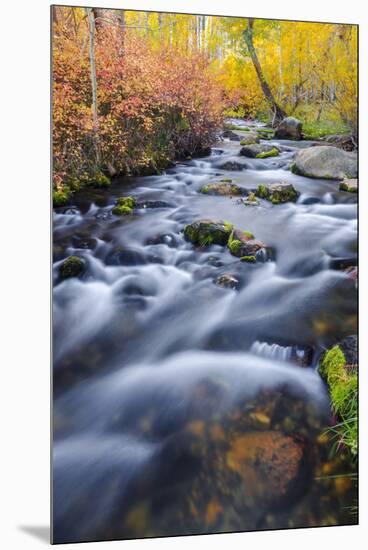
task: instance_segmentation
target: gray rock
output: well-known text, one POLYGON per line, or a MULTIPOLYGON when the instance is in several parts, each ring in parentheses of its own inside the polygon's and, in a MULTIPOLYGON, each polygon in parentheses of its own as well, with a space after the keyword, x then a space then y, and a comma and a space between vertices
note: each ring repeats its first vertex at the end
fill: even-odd
POLYGON ((222 138, 228 139, 232 141, 240 141, 241 139, 241 137, 237 134, 234 132, 230 130, 225 130, 221 135, 222 138))
POLYGON ((344 354, 348 368, 357 369, 358 365, 358 339, 356 335, 350 335, 343 339, 339 344, 340 347, 344 354))
POLYGON ((249 132, 241 138, 240 144, 243 146, 259 143, 260 139, 259 135, 257 133, 253 132, 249 132))
POLYGON ((220 165, 219 168, 229 171, 241 171, 247 168, 246 164, 242 164, 236 161, 226 161, 226 162, 220 165))
POLYGON ((345 178, 357 178, 357 155, 351 152, 347 152, 332 146, 317 146, 299 150, 295 156, 294 163, 290 166, 293 173, 312 178, 331 179, 343 180, 345 178))
POLYGON ((236 276, 230 273, 224 273, 224 274, 220 276, 215 280, 215 284, 221 287, 222 288, 229 288, 233 290, 238 290, 239 288, 239 281, 236 277, 236 276))
POLYGON ((275 132, 275 138, 281 139, 302 140, 302 123, 297 119, 293 117, 287 117, 280 123, 275 132))

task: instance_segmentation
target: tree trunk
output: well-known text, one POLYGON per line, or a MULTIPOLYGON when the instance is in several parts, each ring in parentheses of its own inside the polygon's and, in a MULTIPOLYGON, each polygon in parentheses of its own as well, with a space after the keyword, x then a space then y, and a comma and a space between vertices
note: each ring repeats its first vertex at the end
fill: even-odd
POLYGON ((248 25, 247 29, 243 31, 244 39, 247 45, 248 50, 258 77, 261 87, 265 97, 269 104, 274 114, 273 124, 275 125, 287 116, 285 111, 278 105, 268 84, 264 76, 253 42, 253 27, 254 21, 251 17, 248 21, 248 25))
POLYGON ((100 152, 98 131, 99 127, 98 114, 97 91, 97 83, 96 70, 94 46, 95 34, 95 20, 93 10, 90 8, 85 8, 87 15, 88 19, 89 37, 89 50, 90 66, 90 70, 92 93, 92 104, 93 126, 93 138, 96 157, 97 164, 100 165, 101 158, 100 157, 100 152))

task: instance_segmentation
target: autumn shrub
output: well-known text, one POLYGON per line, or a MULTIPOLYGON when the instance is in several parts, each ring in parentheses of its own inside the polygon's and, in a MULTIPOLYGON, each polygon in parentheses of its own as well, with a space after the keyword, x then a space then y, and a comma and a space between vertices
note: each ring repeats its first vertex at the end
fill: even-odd
POLYGON ((98 125, 94 127, 92 111, 92 91, 88 50, 86 44, 87 36, 78 41, 61 32, 55 36, 53 58, 53 136, 54 188, 58 191, 67 186, 72 192, 96 178, 96 173, 125 174, 147 174, 156 173, 167 166, 174 159, 200 153, 214 141, 221 123, 222 98, 219 86, 210 72, 207 58, 201 53, 180 51, 174 48, 153 49, 143 37, 126 35, 123 49, 119 32, 114 27, 106 27, 96 35, 95 49, 98 102, 98 125), (96 142, 99 154, 96 156, 96 142))

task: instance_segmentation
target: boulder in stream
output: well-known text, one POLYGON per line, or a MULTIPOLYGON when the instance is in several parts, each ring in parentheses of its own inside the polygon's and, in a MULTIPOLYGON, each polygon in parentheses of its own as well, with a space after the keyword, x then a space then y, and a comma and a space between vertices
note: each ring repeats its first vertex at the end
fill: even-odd
POLYGON ((215 244, 225 246, 227 243, 233 228, 232 224, 227 222, 204 219, 203 220, 199 220, 185 226, 184 231, 185 237, 194 244, 202 246, 209 246, 215 244))
POLYGON ((232 180, 222 180, 221 182, 204 185, 199 191, 204 194, 215 195, 223 195, 228 196, 239 195, 243 195, 247 193, 247 191, 232 182, 232 180))
POLYGON ((266 184, 259 185, 256 194, 259 197, 268 200, 274 204, 278 204, 288 202, 295 202, 299 194, 291 183, 281 182, 280 183, 266 184))
POLYGON ((70 256, 64 260, 60 267, 59 272, 61 278, 64 279, 80 276, 85 270, 86 265, 85 264, 85 260, 77 256, 70 256))
POLYGON ((296 174, 312 178, 329 179, 342 180, 345 178, 357 178, 357 155, 351 152, 347 152, 332 146, 318 146, 310 147, 298 151, 291 167, 292 172, 296 174))
POLYGON ((244 146, 240 151, 240 155, 251 158, 257 158, 261 159, 270 157, 279 156, 279 150, 276 146, 262 143, 264 144, 253 144, 244 146))
POLYGON ((275 138, 281 139, 300 140, 302 139, 302 125, 301 121, 294 117, 287 117, 281 121, 275 132, 275 138))

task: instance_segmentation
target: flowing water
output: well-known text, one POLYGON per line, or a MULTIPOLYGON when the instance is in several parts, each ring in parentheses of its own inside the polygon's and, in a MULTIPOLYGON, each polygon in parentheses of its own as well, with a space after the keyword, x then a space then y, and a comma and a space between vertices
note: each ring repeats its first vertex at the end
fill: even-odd
POLYGON ((355 502, 355 488, 348 475, 353 471, 344 454, 332 458, 324 429, 333 422, 326 388, 315 369, 322 351, 356 330, 357 300, 355 282, 344 272, 333 269, 340 261, 354 262, 357 252, 357 208, 355 196, 339 191, 336 181, 314 180, 291 174, 288 167, 297 147, 308 147, 311 143, 280 141, 281 156, 262 160, 240 157, 240 143, 226 141, 215 144, 211 156, 178 164, 163 175, 118 180, 107 190, 87 190, 75 197, 73 207, 57 209, 54 214, 54 484, 53 488, 54 540, 59 542, 355 523, 350 508, 355 502), (272 260, 255 264, 242 263, 224 247, 197 248, 183 238, 184 225, 200 218, 229 221, 241 229, 249 231, 276 251, 272 260), (301 193, 297 202, 275 206, 265 201, 258 207, 244 205, 236 198, 199 194, 202 185, 226 178, 249 190, 264 182, 289 181, 301 193), (61 281, 58 272, 62 260, 70 254, 85 258, 87 268, 82 277, 61 281), (133 195, 141 206, 133 215, 118 218, 110 213, 117 196, 133 195), (238 280, 238 290, 221 287, 214 282, 227 272, 238 280), (226 170, 229 161, 240 163, 236 170, 226 170))

